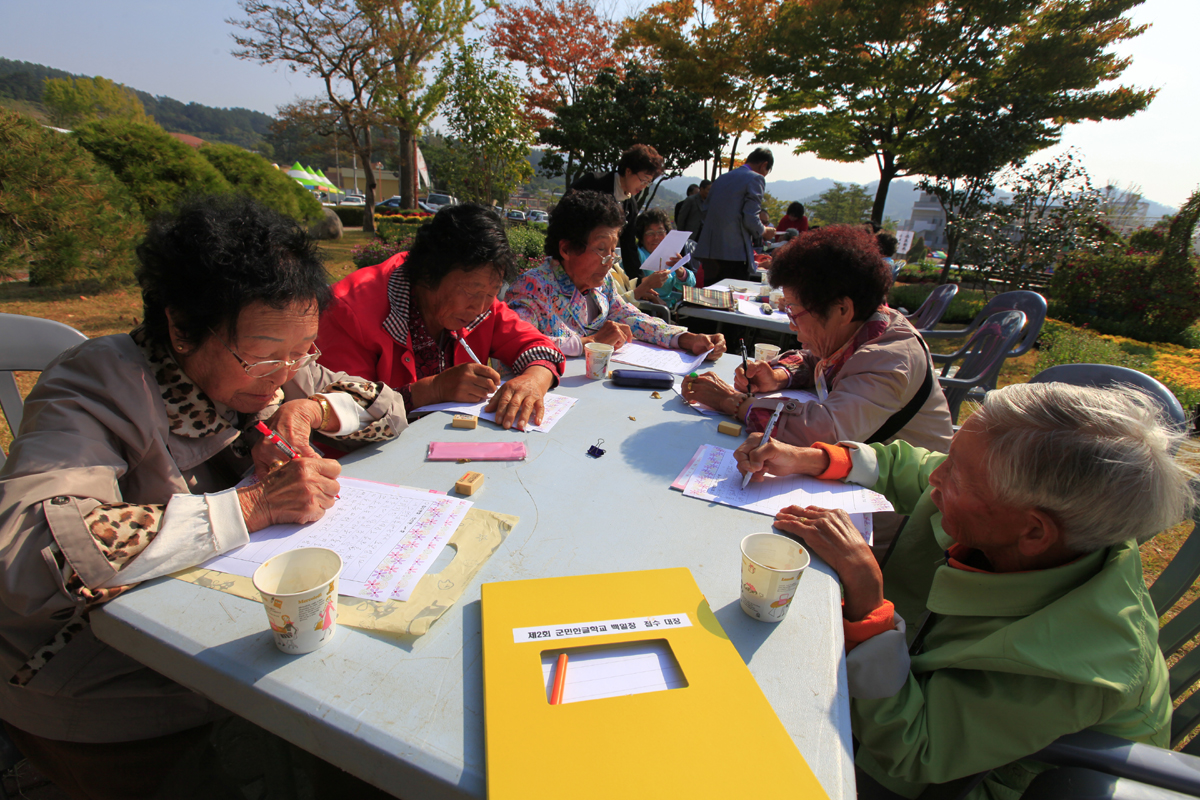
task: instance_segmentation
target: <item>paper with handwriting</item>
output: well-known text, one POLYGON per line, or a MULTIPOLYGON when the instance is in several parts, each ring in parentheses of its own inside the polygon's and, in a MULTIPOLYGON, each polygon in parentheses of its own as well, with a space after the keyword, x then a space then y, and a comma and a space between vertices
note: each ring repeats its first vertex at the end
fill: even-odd
POLYGON ((635 341, 629 342, 614 351, 611 360, 620 363, 638 367, 684 375, 696 370, 704 361, 711 350, 698 355, 680 350, 663 348, 635 341))

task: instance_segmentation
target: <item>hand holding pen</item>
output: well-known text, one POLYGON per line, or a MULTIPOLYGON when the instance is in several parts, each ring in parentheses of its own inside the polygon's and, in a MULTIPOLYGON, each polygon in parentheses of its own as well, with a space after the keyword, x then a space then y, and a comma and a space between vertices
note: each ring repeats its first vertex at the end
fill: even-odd
MULTIPOLYGON (((763 449, 770 441, 770 437, 777 423, 785 405, 784 401, 779 401, 762 435, 759 445, 756 449, 756 456, 761 456, 765 454, 763 449)), ((747 487, 755 471, 747 471, 744 476, 742 483, 742 490, 747 487)))

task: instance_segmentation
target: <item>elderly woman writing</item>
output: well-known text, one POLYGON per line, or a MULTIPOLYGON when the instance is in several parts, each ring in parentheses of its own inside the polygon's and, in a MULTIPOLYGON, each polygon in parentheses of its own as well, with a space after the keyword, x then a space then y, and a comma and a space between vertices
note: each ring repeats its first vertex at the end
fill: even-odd
POLYGON ((571 191, 553 210, 546 234, 546 263, 523 274, 506 295, 509 305, 519 315, 544 333, 568 356, 581 356, 585 343, 598 342, 618 347, 635 339, 664 347, 682 349, 698 355, 710 350, 709 359, 716 360, 725 350, 724 336, 689 333, 686 328, 674 326, 642 312, 620 297, 608 272, 616 258, 617 243, 622 224, 621 210, 611 196, 589 191, 571 191))
POLYGON ((400 391, 409 410, 440 402, 478 402, 492 396, 487 408, 502 426, 523 429, 529 421, 542 422, 544 394, 558 383, 565 357, 546 336, 517 316, 497 297, 504 279, 511 279, 515 260, 499 216, 481 205, 467 204, 445 207, 418 230, 412 249, 373 267, 358 270, 333 286, 334 301, 322 317, 318 342, 323 351, 322 365, 383 382, 400 391), (510 366, 515 375, 501 386, 500 375, 486 363, 491 356, 510 366))
POLYGON ((946 451, 952 431, 950 413, 921 337, 905 317, 884 304, 892 279, 871 235, 849 226, 829 226, 809 233, 777 252, 770 271, 771 286, 782 289, 790 324, 802 347, 782 354, 773 362, 751 362, 747 376, 739 366, 732 388, 712 372, 684 381, 683 396, 690 402, 702 403, 746 422, 751 431, 762 431, 777 401, 755 399, 752 394, 802 388, 816 393, 816 401, 789 400, 773 435, 785 443, 804 445, 817 441, 889 441, 899 439, 935 451, 946 451))
POLYGON ((326 273, 303 227, 247 200, 197 200, 154 224, 138 252, 145 322, 130 333, 90 340, 66 352, 42 373, 25 406, 23 422, 0 477, 0 662, 5 670, 0 689, 0 715, 17 744, 43 773, 73 788, 73 797, 144 797, 156 792, 184 753, 205 739, 208 724, 226 712, 102 643, 90 632, 88 611, 137 583, 187 567, 247 543, 249 534, 275 523, 303 523, 319 519, 335 503, 340 465, 317 455, 309 436, 333 438, 339 447, 392 438, 406 425, 401 399, 385 387, 315 365, 318 316, 329 295, 326 273), (283 463, 276 450, 250 429, 263 420, 305 457, 283 463), (244 488, 233 487, 252 465, 260 480, 244 488))
POLYGON ((1163 746, 1168 743, 1171 708, 1165 663, 1157 647, 1158 619, 1143 581, 1138 542, 1183 519, 1192 502, 1188 471, 1171 456, 1181 437, 1160 422, 1155 402, 1135 390, 1082 388, 1060 384, 1017 384, 989 393, 981 410, 968 419, 945 456, 903 443, 795 446, 753 435, 736 451, 739 469, 761 479, 764 469, 776 475, 799 474, 851 481, 883 493, 909 520, 883 572, 844 512, 792 506, 777 513, 775 526, 799 537, 838 573, 844 590, 844 619, 853 731, 861 745, 857 753, 860 797, 874 797, 879 784, 906 797, 916 797, 926 785, 995 769, 971 797, 1018 797, 1037 770, 1022 761, 1064 734, 1088 729, 1163 746))

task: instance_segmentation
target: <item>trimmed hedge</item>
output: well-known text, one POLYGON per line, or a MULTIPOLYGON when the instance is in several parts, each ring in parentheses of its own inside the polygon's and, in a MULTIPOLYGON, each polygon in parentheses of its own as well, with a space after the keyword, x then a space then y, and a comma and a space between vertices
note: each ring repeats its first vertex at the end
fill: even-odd
POLYGON ((421 223, 412 223, 398 222, 385 217, 381 219, 376 217, 376 235, 388 243, 411 242, 421 223))
POLYGON ((364 207, 348 206, 337 206, 331 208, 341 221, 344 227, 361 227, 364 223, 364 207))

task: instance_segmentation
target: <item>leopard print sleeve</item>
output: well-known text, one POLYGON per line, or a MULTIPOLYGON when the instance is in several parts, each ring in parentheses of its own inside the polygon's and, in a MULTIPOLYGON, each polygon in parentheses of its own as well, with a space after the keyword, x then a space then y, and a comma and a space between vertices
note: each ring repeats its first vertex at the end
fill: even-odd
POLYGON ((128 562, 144 550, 157 535, 166 512, 166 504, 147 504, 116 503, 98 506, 83 518, 97 546, 105 557, 118 571, 128 562))
MULTIPOLYGON (((365 409, 370 407, 379 396, 382 384, 366 381, 341 380, 331 383, 320 391, 324 394, 340 392, 348 395, 360 406, 365 409)), ((363 442, 391 441, 397 435, 392 426, 386 419, 379 419, 352 433, 337 437, 330 437, 336 440, 363 442)))

